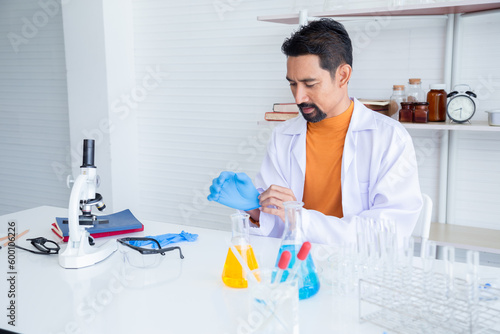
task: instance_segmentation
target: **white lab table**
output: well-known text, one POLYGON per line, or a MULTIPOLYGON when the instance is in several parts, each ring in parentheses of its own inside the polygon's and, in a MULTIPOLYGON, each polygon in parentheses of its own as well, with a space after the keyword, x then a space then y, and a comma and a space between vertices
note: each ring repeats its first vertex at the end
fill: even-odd
MULTIPOLYGON (((93 266, 80 269, 64 269, 59 266, 57 255, 36 255, 17 249, 15 269, 17 274, 16 299, 16 327, 9 326, 6 308, 11 300, 7 296, 9 288, 5 277, 9 271, 7 260, 7 246, 0 250, 0 267, 4 277, 0 281, 0 303, 4 313, 0 322, 0 328, 27 334, 98 333, 213 333, 219 334, 248 333, 246 323, 251 324, 251 319, 247 319, 247 309, 248 290, 228 288, 222 283, 221 275, 227 252, 230 232, 157 222, 143 221, 145 231, 134 236, 187 232, 199 234, 197 242, 179 244, 186 258, 180 260, 177 252, 170 252, 157 269, 135 269, 123 263, 120 253, 116 252, 109 258, 93 266)), ((335 297, 323 286, 317 295, 307 300, 300 301, 300 333, 384 333, 382 329, 368 323, 358 324, 357 298, 335 297)), ((32 246, 25 239, 41 236, 56 240, 50 227, 56 216, 67 216, 67 209, 44 206, 8 215, 1 216, 0 236, 7 236, 7 222, 13 218, 17 221, 16 232, 31 230, 17 241, 18 245, 32 246)), ((280 239, 253 237, 251 241, 260 266, 272 266, 278 253, 280 239)), ((104 239, 96 239, 97 245, 104 239)))
MULTIPOLYGON (((0 269, 4 276, 0 281, 0 307, 5 314, 0 322, 0 328, 28 334, 97 333, 207 333, 221 334, 248 333, 248 326, 252 324, 252 319, 247 319, 248 309, 248 290, 228 288, 222 283, 221 275, 228 249, 230 232, 158 222, 144 221, 145 231, 134 236, 187 232, 199 234, 197 242, 179 244, 186 258, 180 261, 178 252, 169 252, 160 266, 154 269, 135 269, 123 263, 120 253, 116 252, 109 258, 91 267, 79 269, 64 269, 59 266, 57 255, 36 255, 17 249, 15 268, 17 273, 16 298, 16 327, 8 325, 7 308, 12 298, 8 298, 8 277, 7 246, 0 250, 0 269)), ((358 301, 356 296, 342 297, 334 295, 323 285, 317 296, 299 302, 301 333, 384 333, 383 329, 369 323, 360 324, 358 320, 358 301)), ((7 222, 13 218, 17 221, 16 232, 31 230, 16 242, 20 245, 32 246, 25 239, 41 236, 56 240, 49 227, 56 216, 67 216, 67 209, 44 206, 1 217, 0 237, 8 234, 7 222)), ((273 266, 281 240, 252 236, 251 242, 261 267, 273 266)), ((96 239, 98 246, 104 239, 96 239)), ((320 250, 314 254, 321 256, 320 250)))

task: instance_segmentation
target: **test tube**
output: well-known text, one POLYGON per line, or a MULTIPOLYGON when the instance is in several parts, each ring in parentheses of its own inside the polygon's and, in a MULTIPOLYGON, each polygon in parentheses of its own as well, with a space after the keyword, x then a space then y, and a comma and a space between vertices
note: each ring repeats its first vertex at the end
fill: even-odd
POLYGON ((412 281, 413 271, 413 259, 414 255, 415 239, 411 236, 407 237, 404 237, 402 246, 399 255, 400 257, 399 262, 401 270, 400 282, 400 286, 403 287, 406 285, 410 285, 412 281))
POLYGON ((411 269, 413 265, 413 261, 415 246, 415 241, 414 237, 410 236, 408 237, 404 237, 403 242, 401 255, 402 255, 401 263, 404 268, 409 268, 411 269))
POLYGON ((365 220, 360 217, 355 217, 356 221, 357 243, 357 261, 359 274, 360 278, 364 278, 367 270, 369 250, 368 251, 367 232, 367 228, 365 220))
POLYGON ((466 273, 467 299, 469 308, 470 322, 470 332, 473 333, 478 329, 479 317, 479 312, 478 308, 479 298, 478 274, 479 262, 479 252, 470 250, 469 249, 466 253, 467 275, 466 273))
POLYGON ((455 279, 454 275, 455 257, 455 248, 452 246, 443 246, 442 248, 443 260, 445 269, 444 282, 443 299, 442 303, 449 306, 442 310, 442 322, 452 322, 455 314, 455 307, 450 306, 455 304, 455 279))
POLYGON ((424 240, 422 243, 423 251, 422 258, 423 268, 423 272, 422 289, 423 299, 427 305, 421 308, 421 316, 429 321, 435 321, 435 312, 433 312, 435 296, 432 287, 435 282, 432 279, 435 260, 436 258, 436 250, 437 246, 434 241, 424 240))
POLYGON ((451 246, 445 246, 442 248, 443 252, 443 259, 445 267, 445 298, 450 299, 454 297, 454 274, 455 252, 455 248, 451 246))
POLYGON ((367 232, 368 254, 368 265, 369 271, 374 272, 378 271, 381 268, 379 267, 380 261, 380 236, 379 229, 377 226, 377 221, 372 219, 367 219, 367 232))
POLYGON ((435 242, 433 241, 426 240, 422 242, 422 246, 424 249, 422 260, 423 264, 423 269, 425 273, 430 273, 433 269, 436 257, 436 252, 437 246, 435 242))
POLYGON ((383 242, 383 253, 385 257, 384 262, 384 268, 388 273, 393 274, 396 260, 397 248, 398 245, 396 225, 394 221, 389 219, 385 219, 380 221, 382 233, 384 235, 383 242))

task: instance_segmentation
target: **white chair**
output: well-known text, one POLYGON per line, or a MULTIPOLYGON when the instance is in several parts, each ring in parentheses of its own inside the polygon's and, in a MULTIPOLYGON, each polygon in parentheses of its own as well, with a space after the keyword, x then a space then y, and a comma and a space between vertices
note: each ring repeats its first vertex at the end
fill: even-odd
POLYGON ((423 204, 421 212, 416 225, 411 235, 415 237, 421 238, 421 255, 424 248, 423 246, 429 238, 431 223, 432 212, 433 204, 432 199, 426 194, 422 193, 423 204))

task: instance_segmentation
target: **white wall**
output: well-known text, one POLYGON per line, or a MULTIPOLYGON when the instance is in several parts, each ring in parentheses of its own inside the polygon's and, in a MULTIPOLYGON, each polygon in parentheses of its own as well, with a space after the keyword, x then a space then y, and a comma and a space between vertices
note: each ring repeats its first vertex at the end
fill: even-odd
MULTIPOLYGON (((137 76, 144 72, 144 68, 158 66, 167 73, 168 79, 139 106, 140 181, 142 214, 151 219, 226 228, 231 210, 205 200, 211 180, 222 170, 237 169, 254 176, 258 169, 265 150, 263 143, 269 134, 268 128, 257 123, 275 102, 293 101, 285 78, 285 60, 280 51, 281 42, 296 26, 255 21, 257 16, 283 14, 300 7, 313 11, 322 9, 323 1, 245 1, 235 2, 199 0, 181 3, 134 1, 134 18, 137 76), (225 4, 223 14, 213 5, 225 4)), ((404 21, 389 17, 378 23, 363 21, 345 23, 355 46, 354 71, 350 86, 351 95, 368 98, 389 98, 393 84, 405 84, 410 77, 422 77, 424 89, 431 83, 444 82, 444 51, 446 19, 420 19, 404 21)), ((467 196, 468 190, 481 193, 473 211, 467 206, 457 205, 456 223, 495 228, 500 194, 496 187, 471 177, 465 187, 460 183, 467 170, 459 166, 458 201, 467 196), (471 220, 472 212, 482 214, 471 220)), ((417 149, 422 190, 430 195, 435 203, 433 220, 437 222, 439 164, 441 133, 434 131, 411 131, 417 149)), ((497 46, 483 45, 481 55, 471 53, 475 43, 485 43, 474 37, 483 34, 483 30, 499 30, 498 14, 494 14, 485 27, 484 19, 464 20, 464 59, 470 59, 460 69, 466 74, 471 63, 487 76, 499 55, 497 46)), ((491 151, 477 152, 479 173, 486 169, 498 174, 498 160, 490 159, 491 151)), ((487 99, 480 97, 479 110, 495 105, 491 96, 487 99)), ((356 1, 352 7, 379 5, 383 7, 383 2, 356 1)), ((489 134, 490 149, 498 146, 499 134, 489 134)), ((468 156, 459 156, 459 163, 467 166, 468 156)), ((484 134, 467 134, 483 142, 484 134)), ((476 119, 484 119, 484 112, 478 110, 476 119)), ((474 88, 479 80, 467 80, 474 88)))
MULTIPOLYGON (((293 101, 285 78, 285 59, 279 50, 283 41, 297 26, 256 21, 257 16, 289 13, 302 6, 317 11, 323 9, 323 1, 209 0, 171 1, 127 0, 120 9, 120 1, 69 1, 64 24, 72 144, 57 152, 66 165, 79 154, 77 145, 83 137, 81 129, 99 129, 99 120, 111 121, 115 126, 106 137, 96 162, 109 193, 103 194, 116 210, 130 206, 139 218, 229 229, 228 215, 233 211, 205 200, 211 180, 222 170, 240 170, 254 177, 260 166, 271 129, 257 123, 275 102, 293 101)), ((425 86, 443 81, 445 20, 414 20, 407 22, 391 18, 378 24, 365 21, 345 23, 354 43, 354 71, 350 86, 351 96, 371 98, 389 98, 393 84, 404 83, 411 77, 421 77, 425 86)), ((458 167, 456 175, 455 223, 498 229, 500 193, 496 176, 500 173, 500 134, 458 133, 458 167)), ((485 119, 484 110, 499 106, 500 75, 497 60, 500 55, 500 45, 494 42, 500 32, 499 13, 486 16, 464 18, 462 58, 459 74, 478 92, 478 111, 474 119, 485 119)), ((432 131, 411 131, 417 149, 422 190, 430 195, 437 204, 440 144, 439 133, 432 131)), ((44 204, 66 205, 67 190, 55 202, 48 198, 30 200, 31 189, 15 187, 21 182, 16 180, 10 189, 18 193, 19 209, 44 204)), ((61 185, 45 174, 35 178, 51 191, 61 185)), ((48 47, 54 55, 57 43, 34 39, 28 46, 48 47)), ((383 1, 360 1, 348 2, 354 7, 383 5, 383 1)), ((34 142, 23 142, 20 147, 28 151, 37 146, 34 142)), ((50 122, 68 122, 65 113, 50 122)), ((53 28, 62 37, 61 19, 53 28)), ((2 186, 10 176, 3 176, 2 186)), ((45 96, 55 96, 52 91, 45 96)))
POLYGON ((290 27, 258 22, 255 17, 265 11, 279 12, 287 8, 285 2, 248 1, 234 2, 226 12, 216 10, 216 1, 162 2, 134 1, 136 68, 138 78, 146 74, 148 68, 157 68, 165 73, 165 81, 139 105, 139 126, 140 200, 141 214, 150 219, 223 228, 229 227, 229 215, 232 210, 206 200, 211 182, 222 170, 238 170, 246 172, 253 177, 259 168, 270 132, 269 128, 257 126, 257 122, 262 119, 264 111, 269 111, 274 102, 292 99, 285 78, 284 58, 280 52, 281 41, 290 33, 290 27))
MULTIPOLYGON (((495 229, 500 229, 500 158, 500 133, 469 133, 459 132, 457 138, 457 172, 454 179, 456 192, 454 198, 454 214, 451 218, 454 224, 465 225, 471 225, 495 229)), ((478 110, 473 118, 479 120, 487 120, 486 110, 499 109, 500 103, 500 66, 498 60, 500 56, 500 13, 477 16, 471 15, 463 18, 463 31, 462 50, 459 77, 461 82, 469 84, 475 89, 478 96, 476 102, 478 110)))
POLYGON ((42 205, 66 206, 69 198, 69 190, 66 186, 66 177, 70 162, 66 72, 61 12, 59 6, 49 6, 46 1, 20 0, 18 1, 0 1, 0 170, 0 215, 18 211, 42 205))
POLYGON ((102 194, 109 213, 129 208, 135 212, 136 181, 137 129, 135 113, 128 111, 123 100, 133 98, 136 92, 133 52, 131 1, 121 0, 82 0, 68 2, 62 6, 68 83, 68 105, 70 118, 71 146, 79 155, 72 162, 72 171, 75 178, 79 173, 79 166, 81 165, 82 143, 86 138, 95 140, 95 161, 101 181, 97 191, 102 194))

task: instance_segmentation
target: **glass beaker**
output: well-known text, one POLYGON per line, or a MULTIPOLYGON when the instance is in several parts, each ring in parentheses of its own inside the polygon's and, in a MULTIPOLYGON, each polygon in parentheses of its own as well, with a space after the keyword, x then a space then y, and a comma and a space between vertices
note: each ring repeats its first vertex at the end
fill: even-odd
MULTIPOLYGON (((298 201, 290 201, 288 202, 284 202, 285 210, 285 229, 283 235, 282 240, 277 259, 276 265, 277 267, 282 252, 286 250, 290 251, 292 255, 288 268, 292 269, 297 261, 297 255, 303 243, 306 241, 302 229, 303 209, 303 203, 298 201)), ((305 299, 311 297, 317 293, 320 287, 320 283, 314 263, 310 254, 309 254, 305 260, 296 264, 300 266, 297 270, 299 293, 299 299, 305 299)), ((283 274, 281 281, 282 282, 286 280, 288 276, 288 271, 283 274)))
MULTIPOLYGON (((258 264, 254 254, 253 249, 249 241, 249 215, 242 213, 236 213, 231 215, 232 227, 232 236, 231 243, 241 256, 248 266, 250 270, 258 269, 258 264)), ((227 286, 237 288, 247 288, 248 282, 243 269, 230 247, 228 251, 222 274, 222 280, 227 286)))

